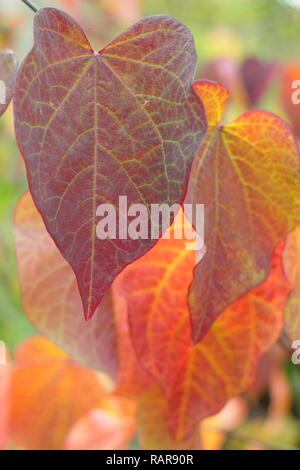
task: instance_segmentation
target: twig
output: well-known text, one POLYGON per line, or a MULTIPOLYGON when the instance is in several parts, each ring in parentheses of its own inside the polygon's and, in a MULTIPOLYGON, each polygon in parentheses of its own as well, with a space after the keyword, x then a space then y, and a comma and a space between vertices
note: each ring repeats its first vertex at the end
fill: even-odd
POLYGON ((29 0, 20 0, 23 1, 32 11, 37 12, 39 8, 32 2, 29 0))
POLYGON ((278 444, 266 441, 260 438, 253 436, 245 434, 242 432, 237 430, 231 431, 209 424, 202 424, 202 429, 206 430, 215 431, 223 434, 229 439, 233 439, 237 441, 247 443, 252 442, 256 444, 267 448, 267 450, 300 450, 298 447, 291 446, 282 444, 278 444))

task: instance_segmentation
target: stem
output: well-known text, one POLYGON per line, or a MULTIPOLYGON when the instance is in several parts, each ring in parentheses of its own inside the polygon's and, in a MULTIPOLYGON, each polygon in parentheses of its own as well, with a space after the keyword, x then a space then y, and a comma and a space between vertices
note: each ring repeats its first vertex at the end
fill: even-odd
POLYGON ((36 13, 38 11, 38 7, 32 2, 29 0, 20 0, 22 1, 33 11, 36 13))

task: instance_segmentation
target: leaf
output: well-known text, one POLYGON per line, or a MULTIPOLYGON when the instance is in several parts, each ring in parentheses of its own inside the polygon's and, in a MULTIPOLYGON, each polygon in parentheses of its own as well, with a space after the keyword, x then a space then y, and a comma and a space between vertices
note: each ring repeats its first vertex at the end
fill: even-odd
POLYGON ((111 292, 107 293, 105 299, 97 309, 93 318, 90 322, 86 323, 83 317, 77 314, 81 311, 81 302, 74 273, 60 253, 46 230, 41 217, 34 205, 29 192, 23 195, 18 204, 15 216, 15 238, 19 273, 22 291, 22 301, 24 310, 28 318, 41 332, 75 358, 88 366, 106 372, 113 378, 117 376, 118 364, 116 324, 114 319, 111 292))
POLYGON ((115 299, 111 291, 107 292, 104 300, 97 309, 92 319, 87 324, 78 313, 81 307, 81 302, 74 274, 67 262, 63 258, 44 226, 42 219, 34 205, 29 191, 21 197, 16 210, 14 230, 19 274, 21 284, 23 308, 29 320, 34 324, 36 328, 68 353, 75 359, 90 367, 103 371, 116 380, 119 388, 125 394, 134 395, 144 388, 147 382, 146 374, 139 369, 136 357, 128 338, 127 311, 122 299, 115 299))
POLYGON ((240 70, 241 76, 247 93, 248 101, 250 107, 255 107, 261 99, 266 91, 270 83, 270 81, 275 71, 275 64, 271 62, 265 62, 258 59, 254 57, 249 57, 244 60, 241 65, 240 70))
MULTIPOLYGON (((166 240, 162 239, 152 250, 126 268, 117 279, 119 294, 126 297, 131 335, 139 360, 161 386, 168 404, 168 414, 167 421, 174 440, 179 443, 192 435, 201 420, 219 411, 229 398, 245 392, 255 379, 257 365, 261 356, 277 339, 282 328, 282 311, 284 301, 290 290, 290 286, 281 270, 280 259, 282 248, 274 254, 272 270, 267 280, 255 289, 229 306, 212 326, 205 338, 194 346, 192 341, 190 319, 187 301, 187 292, 193 273, 193 253, 186 250, 184 240, 166 240)), ((150 410, 156 407, 155 402, 146 404, 150 410)))
POLYGON ((288 236, 283 254, 283 263, 286 275, 293 287, 293 289, 286 302, 284 312, 285 330, 292 342, 299 340, 300 336, 300 258, 300 228, 299 226, 288 236))
POLYGON ((96 374, 89 369, 75 362, 65 353, 43 337, 32 337, 20 346, 15 355, 15 365, 10 384, 10 401, 9 422, 11 441, 28 449, 39 450, 48 450, 63 449, 64 441, 73 424, 83 417, 91 410, 97 407, 101 407, 101 403, 106 399, 107 393, 100 383, 96 374))
POLYGON ((63 255, 72 267, 76 275, 86 318, 90 319, 116 275, 128 264, 145 253, 155 244, 156 240, 121 240, 99 240, 96 235, 96 209, 100 204, 110 203, 118 210, 119 196, 127 196, 128 207, 135 203, 143 203, 148 209, 152 203, 181 203, 184 196, 190 165, 206 129, 205 110, 192 91, 191 86, 196 64, 196 57, 191 33, 181 24, 169 17, 158 16, 142 19, 97 53, 93 51, 79 25, 59 9, 40 9, 35 18, 34 34, 35 40, 34 47, 23 63, 18 78, 14 107, 17 141, 25 160, 31 193, 49 232, 63 255))
POLYGON ((13 96, 15 89, 15 84, 18 66, 16 57, 14 53, 10 50, 2 50, 0 53, 0 118, 7 108, 13 96))
POLYGON ((205 243, 208 251, 195 269, 194 278, 190 289, 189 302, 193 325, 193 337, 195 342, 201 340, 220 313, 231 303, 239 297, 265 280, 268 274, 272 253, 275 248, 295 227, 300 221, 300 203, 299 152, 291 131, 281 119, 271 113, 263 111, 249 111, 229 125, 219 126, 228 97, 227 90, 215 83, 200 81, 194 84, 195 91, 203 101, 208 115, 209 131, 194 160, 186 203, 201 203, 205 205, 205 243))
POLYGON ((281 78, 281 101, 284 109, 291 123, 293 130, 298 137, 300 136, 300 97, 299 90, 300 88, 299 83, 295 89, 294 82, 298 82, 300 79, 300 63, 291 63, 293 64, 286 65, 282 67, 281 78), (295 95, 295 100, 293 100, 293 95, 295 95))

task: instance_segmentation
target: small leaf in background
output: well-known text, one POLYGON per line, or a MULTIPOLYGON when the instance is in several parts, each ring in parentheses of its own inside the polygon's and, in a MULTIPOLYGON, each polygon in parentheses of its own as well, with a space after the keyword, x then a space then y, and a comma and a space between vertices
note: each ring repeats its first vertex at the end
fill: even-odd
POLYGON ((92 410, 96 408, 103 409, 109 409, 110 405, 108 392, 100 382, 96 373, 73 360, 65 353, 43 337, 33 337, 22 343, 16 352, 14 368, 11 377, 9 393, 9 433, 11 442, 27 449, 44 450, 64 449, 64 442, 73 425, 83 418, 92 410))
POLYGON ((256 106, 259 102, 267 90, 270 83, 272 77, 276 71, 276 67, 274 63, 263 61, 256 58, 252 57, 250 58, 246 58, 242 63, 240 69, 241 76, 247 93, 248 101, 248 105, 252 108, 256 106))
POLYGON ((152 203, 179 203, 183 200, 192 159, 206 130, 206 120, 203 106, 193 93, 191 87, 196 65, 196 56, 192 35, 183 25, 170 17, 156 16, 142 19, 98 52, 93 51, 79 25, 61 10, 42 9, 36 14, 34 27, 35 45, 21 66, 14 103, 16 133, 19 146, 26 163, 31 192, 48 230, 63 255, 72 267, 76 275, 86 318, 90 319, 116 275, 128 264, 145 253, 155 244, 156 240, 129 239, 99 240, 96 235, 96 210, 100 204, 109 203, 115 206, 118 215, 119 195, 127 196, 128 207, 135 203, 143 203, 148 209, 152 203))
POLYGON ((14 94, 18 63, 14 53, 10 50, 4 50, 0 52, 0 116, 4 113, 8 106, 14 94))
MULTIPOLYGON (((161 239, 155 247, 140 259, 128 266, 115 282, 115 289, 127 300, 128 316, 132 340, 139 359, 144 367, 161 386, 167 403, 167 414, 163 421, 170 431, 172 438, 179 446, 192 435, 201 420, 219 411, 230 398, 246 391, 254 381, 258 362, 263 353, 277 340, 282 328, 282 312, 283 304, 290 290, 290 285, 281 271, 280 258, 282 246, 274 254, 271 273, 265 282, 229 306, 212 326, 204 339, 194 346, 192 341, 190 319, 187 301, 187 293, 193 274, 193 267, 195 263, 195 253, 185 250, 185 240, 167 240, 161 239)), ((152 416, 147 417, 157 405, 154 399, 150 404, 147 397, 147 409, 143 410, 139 407, 145 421, 152 420, 152 416)), ((160 433, 157 440, 155 435, 149 436, 150 442, 160 442, 160 433)))
POLYGON ((291 124, 293 130, 298 137, 300 137, 300 84, 300 63, 295 63, 293 64, 289 64, 282 67, 281 78, 281 101, 284 109, 288 117, 291 124))
POLYGON ((218 126, 226 104, 228 95, 228 91, 219 84, 203 81, 194 83, 195 91, 203 101, 208 115, 209 129, 206 139, 198 151, 193 164, 186 202, 195 204, 200 203, 205 205, 205 242, 207 249, 206 254, 195 269, 194 276, 189 295, 189 303, 192 317, 194 342, 202 339, 220 313, 232 302, 265 280, 268 274, 273 250, 296 226, 300 221, 300 195, 299 152, 294 138, 289 128, 278 116, 265 111, 248 111, 229 125, 218 126))
POLYGON ((104 300, 97 309, 92 319, 87 323, 80 314, 81 303, 75 276, 71 268, 62 256, 45 228, 43 221, 34 204, 28 191, 21 198, 16 209, 14 230, 18 265, 22 293, 23 307, 28 318, 36 327, 41 332, 75 358, 86 365, 106 373, 116 380, 119 388, 125 394, 134 395, 146 386, 147 380, 146 373, 139 368, 135 354, 129 340, 126 307, 122 299, 114 298, 112 291, 107 292, 104 300))
POLYGON ((300 339, 300 228, 299 226, 288 236, 283 254, 283 263, 286 275, 293 287, 292 291, 286 302, 284 312, 285 330, 288 335, 291 342, 293 342, 300 339))

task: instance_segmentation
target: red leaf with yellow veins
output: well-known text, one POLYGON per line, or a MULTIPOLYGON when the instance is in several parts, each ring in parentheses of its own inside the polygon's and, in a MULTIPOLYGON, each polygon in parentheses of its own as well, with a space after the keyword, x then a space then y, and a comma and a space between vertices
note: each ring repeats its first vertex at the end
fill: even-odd
POLYGON ((193 325, 193 336, 195 343, 205 336, 211 325, 225 308, 236 299, 259 284, 267 277, 273 250, 295 227, 300 221, 300 197, 299 154, 297 145, 290 130, 282 120, 273 114, 265 111, 249 111, 229 125, 219 126, 228 96, 227 90, 217 83, 199 81, 194 84, 195 91, 202 100, 206 108, 209 124, 209 131, 194 160, 186 203, 201 203, 205 205, 205 242, 207 249, 206 254, 195 269, 194 278, 190 289, 189 302, 193 325))
POLYGON ((140 392, 146 386, 147 380, 146 373, 139 368, 134 352, 129 340, 126 305, 119 298, 115 298, 112 290, 108 290, 103 301, 96 311, 92 319, 86 323, 81 315, 77 314, 82 307, 74 273, 62 256, 45 228, 41 217, 33 203, 30 193, 26 192, 21 198, 16 209, 14 229, 19 273, 22 292, 23 308, 28 318, 40 331, 79 361, 88 366, 105 372, 116 380, 119 388, 124 394, 133 395, 140 392))
POLYGON ((96 373, 72 360, 69 356, 46 339, 42 337, 32 337, 19 347, 15 356, 15 365, 11 375, 9 394, 10 405, 9 410, 9 434, 12 442, 30 449, 39 450, 50 450, 63 448, 65 438, 73 425, 93 409, 101 406, 107 399, 107 392, 100 383, 96 373))
POLYGON ((100 204, 109 203, 115 207, 118 215, 119 196, 127 196, 128 207, 135 203, 143 203, 148 209, 152 203, 180 203, 184 197, 190 165, 206 129, 206 121, 203 106, 192 91, 191 86, 196 64, 196 57, 191 33, 181 24, 169 17, 158 16, 142 19, 97 53, 93 50, 79 25, 59 9, 40 9, 35 17, 34 36, 34 47, 23 63, 18 78, 14 109, 17 140, 25 160, 31 192, 48 230, 63 255, 72 267, 76 275, 86 318, 90 318, 102 299, 105 292, 118 273, 128 264, 145 253, 155 244, 155 240, 130 239, 100 240, 96 237, 97 208, 100 204))
POLYGON ((291 282, 293 289, 286 302, 284 312, 285 330, 292 342, 300 339, 300 227, 298 226, 289 236, 287 239, 283 254, 283 263, 285 272, 288 279, 291 282))
MULTIPOLYGON (((278 337, 282 328, 282 310, 284 301, 290 290, 290 285, 281 271, 280 252, 275 252, 271 273, 266 281, 228 307, 213 325, 204 339, 195 345, 192 340, 189 311, 187 303, 187 291, 193 275, 194 254, 186 250, 184 240, 162 240, 149 253, 126 268, 116 281, 119 293, 127 299, 129 320, 132 339, 138 357, 144 366, 162 387, 168 404, 168 425, 176 442, 181 442, 193 433, 199 421, 219 411, 228 399, 247 390, 255 378, 257 364, 261 356, 278 337)), ((148 409, 155 408, 155 400, 152 405, 148 402, 148 409)))
POLYGON ((0 116, 4 113, 8 106, 13 96, 15 90, 15 86, 17 71, 17 60, 14 54, 11 50, 4 50, 0 52, 0 116))

